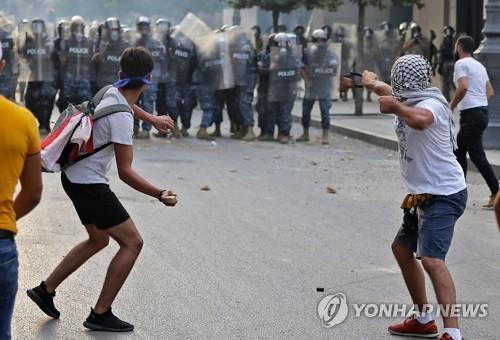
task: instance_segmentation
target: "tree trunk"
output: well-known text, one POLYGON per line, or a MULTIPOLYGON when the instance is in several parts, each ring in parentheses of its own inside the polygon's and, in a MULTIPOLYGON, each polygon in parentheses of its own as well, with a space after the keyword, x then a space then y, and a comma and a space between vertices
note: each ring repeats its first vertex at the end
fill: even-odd
MULTIPOLYGON (((355 63, 355 67, 354 71, 360 73, 364 71, 363 59, 364 41, 364 37, 365 15, 366 5, 360 4, 358 6, 358 14, 357 37, 357 53, 355 63)), ((363 88, 354 88, 355 106, 355 115, 363 115, 363 88)), ((359 83, 359 76, 357 80, 357 83, 359 83)))
POLYGON ((278 28, 279 22, 280 11, 276 9, 273 9, 272 12, 273 27, 274 33, 276 33, 278 32, 278 28))

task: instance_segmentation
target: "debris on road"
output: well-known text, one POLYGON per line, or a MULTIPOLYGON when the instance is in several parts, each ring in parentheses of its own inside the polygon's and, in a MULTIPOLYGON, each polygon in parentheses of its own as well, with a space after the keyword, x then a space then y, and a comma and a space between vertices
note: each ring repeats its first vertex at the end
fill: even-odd
POLYGON ((327 186, 326 191, 327 193, 332 194, 336 194, 337 192, 337 190, 331 187, 327 186))
POLYGON ((209 191, 212 189, 207 185, 204 186, 199 189, 202 191, 209 191))

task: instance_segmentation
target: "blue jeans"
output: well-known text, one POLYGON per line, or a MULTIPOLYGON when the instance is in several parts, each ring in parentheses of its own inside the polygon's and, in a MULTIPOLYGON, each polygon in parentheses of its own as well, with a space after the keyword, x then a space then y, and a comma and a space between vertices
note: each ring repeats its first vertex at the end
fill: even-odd
MULTIPOLYGON (((329 129, 330 125, 330 110, 332 105, 332 101, 328 99, 319 99, 318 101, 320 106, 321 116, 321 123, 323 129, 329 129)), ((303 98, 302 126, 306 129, 310 127, 311 116, 311 112, 314 104, 316 100, 314 99, 309 99, 303 98)))
POLYGON ((16 294, 18 289, 18 255, 15 242, 13 239, 0 239, 0 340, 11 339, 11 322, 15 301, 16 294))
POLYGON ((274 134, 274 127, 276 123, 279 128, 279 132, 285 136, 289 136, 291 131, 292 123, 292 111, 295 100, 295 97, 293 97, 288 100, 283 102, 269 102, 268 105, 269 110, 267 114, 267 124, 266 133, 270 134, 274 134))
POLYGON ((433 195, 431 199, 418 208, 418 228, 413 229, 402 226, 397 233, 395 240, 396 243, 407 248, 416 254, 417 258, 426 257, 435 258, 444 260, 451 245, 455 225, 458 219, 464 212, 466 206, 468 194, 467 189, 448 196, 440 195, 433 195))
POLYGON ((204 85, 198 85, 196 90, 200 107, 203 113, 202 116, 202 120, 200 126, 202 128, 208 128, 213 122, 215 116, 216 106, 215 99, 215 95, 214 91, 211 91, 208 86, 204 85))

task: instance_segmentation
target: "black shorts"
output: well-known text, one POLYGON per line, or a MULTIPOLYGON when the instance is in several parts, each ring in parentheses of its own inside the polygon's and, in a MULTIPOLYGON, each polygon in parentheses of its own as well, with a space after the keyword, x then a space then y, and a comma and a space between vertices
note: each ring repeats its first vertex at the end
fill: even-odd
POLYGON ((110 228, 118 225, 124 222, 130 218, 129 214, 112 191, 107 184, 78 184, 70 182, 66 175, 62 172, 61 179, 63 187, 66 193, 71 200, 83 225, 88 225, 92 224, 101 230, 110 228))

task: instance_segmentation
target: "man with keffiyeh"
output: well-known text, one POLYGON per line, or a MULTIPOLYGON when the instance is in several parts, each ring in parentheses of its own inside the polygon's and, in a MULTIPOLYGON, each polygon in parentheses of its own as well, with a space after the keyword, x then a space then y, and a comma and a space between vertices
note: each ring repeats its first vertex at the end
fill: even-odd
MULTIPOLYGON (((394 63, 391 73, 391 86, 380 81, 374 73, 367 71, 363 72, 363 86, 379 95, 380 111, 385 114, 394 114, 396 133, 398 137, 402 177, 409 192, 401 207, 405 210, 405 219, 392 245, 392 250, 402 272, 405 282, 417 311, 415 315, 398 324, 388 326, 389 333, 396 335, 422 337, 426 338, 439 337, 438 328, 430 310, 426 294, 424 275, 424 269, 432 281, 438 303, 444 310, 456 304, 456 294, 453 279, 445 264, 445 258, 451 244, 455 223, 465 210, 467 198, 467 189, 463 172, 454 154, 455 144, 454 127, 452 113, 446 100, 437 88, 431 87, 432 67, 424 57, 419 55, 404 55, 394 63)), ((443 313, 444 328, 440 340, 462 340, 457 318, 443 313)))

